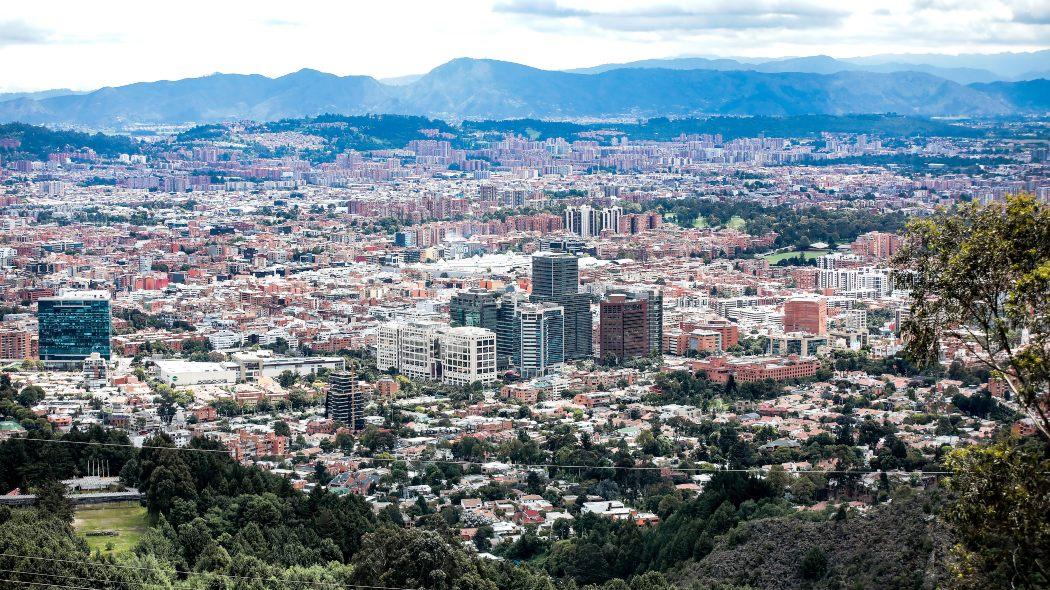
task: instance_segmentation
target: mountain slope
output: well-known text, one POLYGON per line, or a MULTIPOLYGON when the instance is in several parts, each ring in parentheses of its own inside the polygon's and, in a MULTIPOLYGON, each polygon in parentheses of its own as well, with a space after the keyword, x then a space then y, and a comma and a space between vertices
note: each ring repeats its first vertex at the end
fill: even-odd
POLYGON ((873 74, 864 72, 843 72, 827 75, 799 73, 770 74, 746 71, 639 69, 615 69, 591 75, 541 70, 507 62, 459 59, 437 68, 410 86, 397 111, 470 118, 557 117, 610 117, 715 114, 752 115, 785 115, 895 112, 925 115, 948 114, 998 114, 1012 110, 1001 98, 992 98, 976 90, 922 73, 873 74))
POLYGON ((950 534, 940 522, 929 517, 918 500, 912 499, 896 504, 879 506, 863 516, 855 515, 844 521, 813 522, 793 517, 772 518, 745 523, 722 538, 712 552, 699 561, 684 564, 669 576, 681 587, 718 587, 723 584, 765 590, 788 590, 800 588, 825 589, 845 587, 870 588, 934 588, 944 586, 948 574, 944 556, 951 543, 950 534), (807 580, 801 566, 807 553, 814 550, 826 556, 827 572, 807 580))
POLYGON ((986 84, 972 84, 971 87, 988 95, 997 96, 1003 100, 1030 112, 1037 113, 1045 113, 1050 112, 1050 80, 1044 79, 1039 79, 1012 83, 998 82, 986 84))
POLYGON ((533 118, 550 119, 601 119, 709 115, 803 115, 810 114, 895 113, 925 116, 954 115, 997 115, 1046 111, 1039 81, 1026 86, 1009 83, 964 86, 936 76, 918 72, 875 73, 860 71, 839 71, 827 74, 792 72, 799 67, 835 69, 835 59, 817 57, 800 61, 780 60, 775 67, 790 71, 770 73, 745 70, 618 68, 594 74, 542 70, 508 62, 461 58, 444 64, 411 83, 393 87, 366 76, 339 76, 306 69, 274 79, 258 75, 221 74, 182 80, 141 83, 100 89, 86 94, 17 99, 0 103, 0 121, 115 128, 134 123, 157 124, 204 123, 241 119, 268 121, 331 113, 349 115, 376 113, 409 114, 451 119, 533 118))
POLYGON ((860 65, 873 65, 889 63, 922 64, 942 68, 973 68, 989 71, 1005 80, 1025 80, 1032 72, 1044 72, 1050 69, 1050 49, 1031 52, 1014 52, 991 54, 960 54, 956 55, 938 54, 889 54, 850 58, 846 61, 860 65))
POLYGON ((219 74, 182 80, 138 83, 125 86, 103 88, 87 94, 58 96, 34 101, 26 98, 0 103, 0 120, 34 123, 68 123, 95 126, 102 126, 126 123, 168 123, 207 122, 246 118, 268 120, 333 112, 352 114, 368 112, 386 99, 386 87, 367 76, 340 77, 311 70, 301 71, 274 79, 259 75, 219 74))
POLYGON ((917 72, 926 73, 962 84, 999 81, 1004 78, 988 70, 960 67, 941 67, 919 63, 892 62, 860 64, 827 56, 816 56, 770 60, 744 61, 725 58, 718 59, 692 58, 655 59, 616 64, 604 64, 593 67, 567 70, 572 73, 596 74, 618 69, 632 68, 689 70, 696 69, 723 71, 752 71, 770 73, 792 72, 830 74, 847 71, 860 71, 876 73, 917 72))

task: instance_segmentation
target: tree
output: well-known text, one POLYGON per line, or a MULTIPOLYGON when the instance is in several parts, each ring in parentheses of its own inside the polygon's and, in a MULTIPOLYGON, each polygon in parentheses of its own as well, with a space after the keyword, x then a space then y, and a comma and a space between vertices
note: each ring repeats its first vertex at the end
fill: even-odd
POLYGON ((147 506, 152 514, 169 513, 176 498, 191 500, 197 500, 197 484, 181 452, 171 446, 171 441, 163 437, 155 437, 147 442, 150 446, 141 451, 139 461, 138 487, 145 492, 147 506))
MULTIPOLYGON (((44 588, 50 584, 63 585, 89 585, 62 581, 97 578, 102 568, 94 568, 86 543, 75 534, 70 523, 55 517, 42 509, 29 508, 12 510, 8 518, 0 527, 0 568, 6 572, 3 577, 13 587, 25 587, 44 588)), ((112 587, 107 584, 90 584, 95 587, 112 587)))
POLYGON ((65 485, 59 481, 49 481, 40 485, 37 491, 37 499, 36 506, 40 511, 66 523, 72 523, 74 515, 73 503, 67 498, 65 485))
POLYGON ((273 426, 274 435, 278 436, 291 437, 291 431, 289 426, 286 422, 282 421, 276 421, 273 426))
POLYGON ((31 407, 42 401, 45 397, 45 391, 40 387, 33 384, 22 389, 17 398, 18 403, 26 407, 31 407))
POLYGON ((817 546, 812 546, 804 555, 800 563, 800 574, 803 579, 809 581, 815 581, 824 577, 827 572, 828 565, 826 556, 822 549, 817 546))
POLYGON ((494 532, 491 525, 483 525, 477 529, 473 541, 477 549, 482 552, 487 551, 491 548, 491 542, 494 532))
POLYGON ((1044 588, 1050 585, 1050 499, 1050 458, 1046 444, 1032 438, 1024 445, 1015 440, 1005 440, 989 446, 958 449, 947 455, 946 464, 954 473, 947 481, 948 487, 957 497, 945 510, 945 519, 952 525, 959 544, 955 548, 955 567, 960 579, 973 588, 1001 587, 1024 588, 1044 588))
POLYGON ((897 282, 911 291, 910 318, 903 322, 902 330, 908 341, 908 354, 927 365, 938 362, 941 340, 947 336, 960 338, 980 361, 1003 380, 1013 395, 1024 406, 1044 436, 1050 439, 1050 290, 1050 207, 1029 195, 1008 196, 1006 201, 982 205, 976 202, 961 205, 957 210, 910 222, 907 242, 895 259, 897 282))
POLYGON ((278 375, 278 382, 280 386, 284 388, 288 388, 294 385, 297 382, 299 375, 289 370, 286 370, 278 375))
POLYGON ((442 590, 474 588, 496 590, 497 586, 490 581, 475 580, 479 573, 477 564, 468 559, 464 553, 451 545, 435 532, 419 529, 386 528, 365 535, 361 549, 353 558, 355 583, 364 585, 442 590), (466 577, 470 577, 473 583, 464 583, 466 577))

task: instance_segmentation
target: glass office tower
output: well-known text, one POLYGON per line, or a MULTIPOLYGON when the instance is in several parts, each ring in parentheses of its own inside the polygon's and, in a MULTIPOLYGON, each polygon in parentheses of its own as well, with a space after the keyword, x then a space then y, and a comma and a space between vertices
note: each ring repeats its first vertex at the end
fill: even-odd
POLYGON ((592 356, 592 341, 593 327, 589 295, 579 292, 579 275, 578 258, 571 254, 545 252, 535 254, 532 259, 532 301, 537 302, 553 303, 562 307, 564 311, 564 360, 584 359, 592 356))
POLYGON ((93 353, 97 353, 104 359, 111 359, 111 308, 108 292, 80 292, 66 294, 57 297, 43 298, 38 301, 38 320, 39 356, 42 361, 53 364, 80 363, 93 353))

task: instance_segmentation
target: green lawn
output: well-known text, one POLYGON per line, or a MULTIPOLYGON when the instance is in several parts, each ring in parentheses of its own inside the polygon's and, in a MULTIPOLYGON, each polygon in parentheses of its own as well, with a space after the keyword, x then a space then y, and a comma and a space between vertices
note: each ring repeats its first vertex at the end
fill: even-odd
POLYGON ((693 228, 701 229, 708 227, 708 223, 706 219, 702 216, 698 216, 693 223, 693 228))
POLYGON ((738 216, 733 216, 726 225, 730 229, 742 231, 746 228, 746 221, 742 218, 738 216))
POLYGON ((104 554, 117 554, 129 551, 136 545, 148 526, 146 509, 139 504, 113 504, 109 505, 87 506, 78 508, 75 513, 74 526, 77 532, 83 536, 92 551, 98 550, 104 554), (86 536, 92 531, 115 531, 117 535, 86 536), (112 551, 107 551, 106 547, 111 542, 113 546, 112 551))
MULTIPOLYGON (((763 257, 772 264, 788 258, 793 258, 797 256, 799 252, 795 251, 786 251, 767 255, 763 257)), ((829 250, 807 250, 803 252, 805 259, 815 259, 827 254, 829 250)))

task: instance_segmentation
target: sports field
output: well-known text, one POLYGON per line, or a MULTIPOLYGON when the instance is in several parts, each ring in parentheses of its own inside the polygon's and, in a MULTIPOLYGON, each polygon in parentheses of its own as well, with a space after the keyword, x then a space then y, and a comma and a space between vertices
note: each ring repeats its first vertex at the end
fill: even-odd
POLYGON ((133 504, 129 503, 79 507, 75 513, 74 528, 86 541, 92 551, 98 550, 104 554, 116 554, 129 551, 136 545, 148 526, 146 509, 137 503, 133 504), (116 535, 88 535, 89 532, 113 531, 116 535), (106 550, 111 542, 112 550, 106 550))
MULTIPOLYGON (((784 259, 796 257, 799 253, 798 251, 786 251, 767 255, 763 257, 772 264, 774 264, 784 259)), ((827 254, 829 250, 807 250, 803 252, 805 259, 813 259, 818 258, 827 254)))

